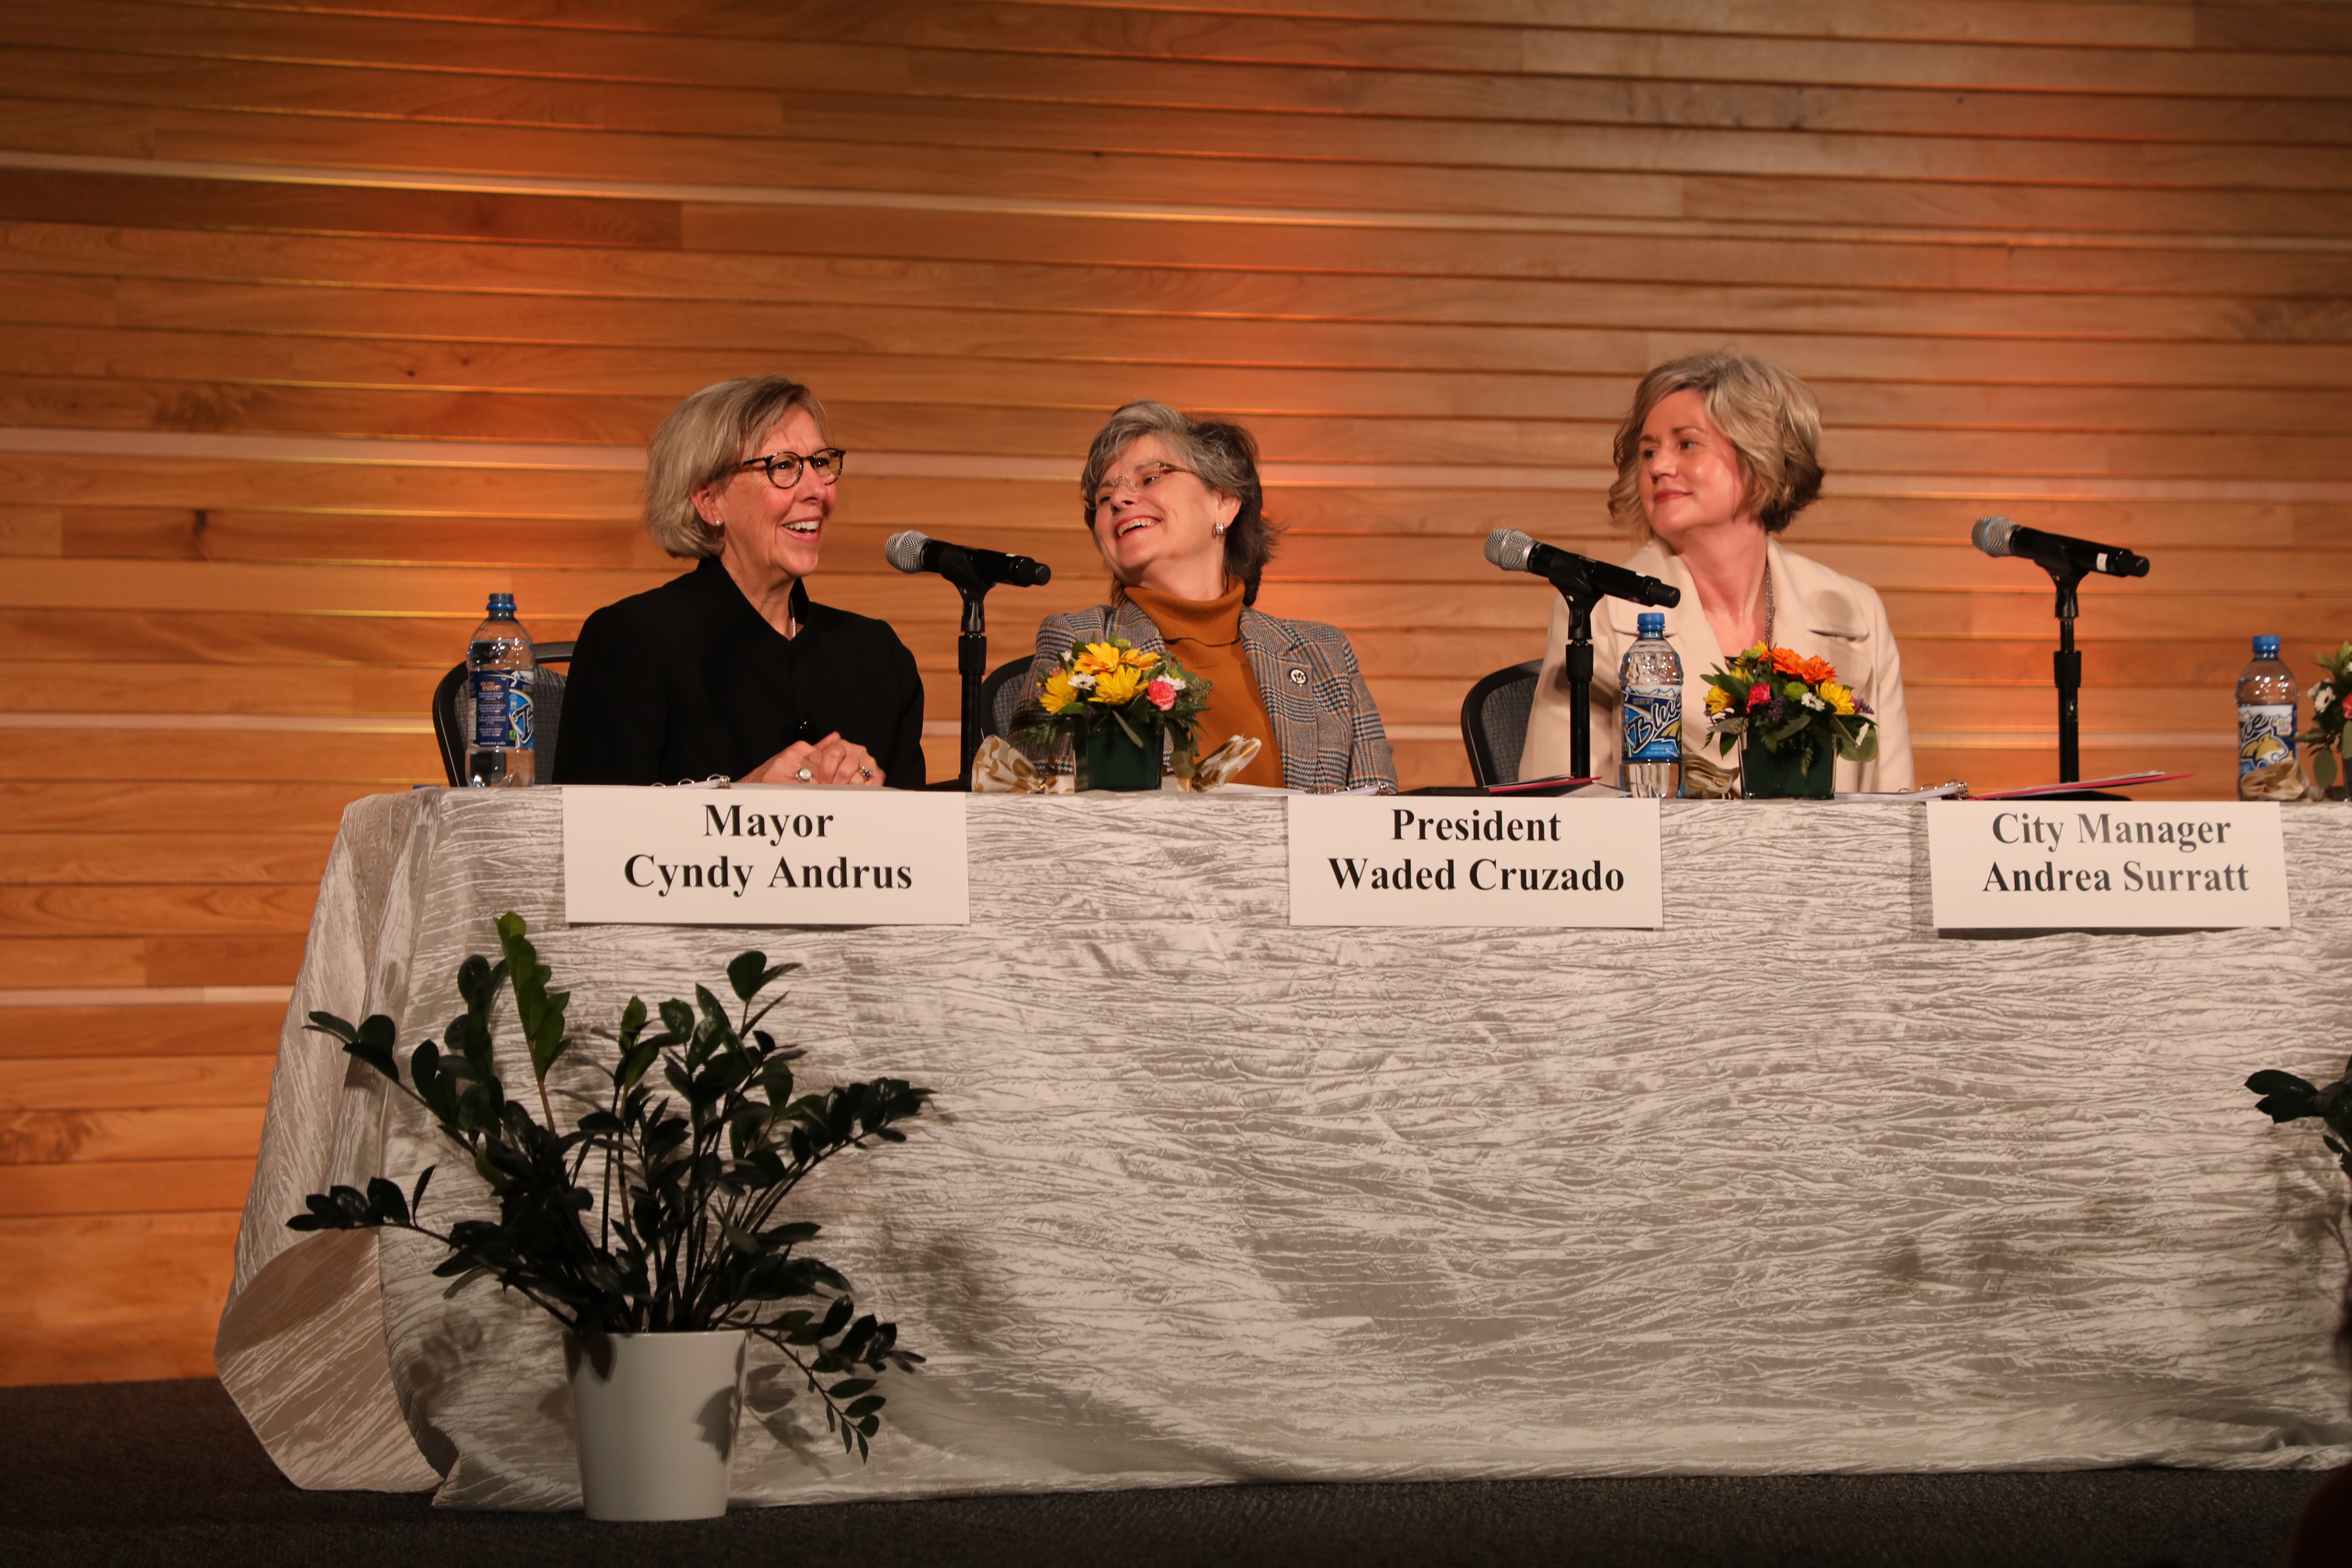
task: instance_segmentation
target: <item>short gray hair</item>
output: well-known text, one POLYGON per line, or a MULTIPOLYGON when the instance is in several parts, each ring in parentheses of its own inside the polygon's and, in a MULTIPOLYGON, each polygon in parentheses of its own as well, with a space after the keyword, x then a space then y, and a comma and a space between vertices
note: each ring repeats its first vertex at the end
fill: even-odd
POLYGON ((644 489, 644 520, 648 533, 669 555, 709 558, 719 553, 721 531, 702 520, 692 500, 696 491, 727 476, 744 457, 746 447, 796 408, 806 409, 823 432, 827 425, 824 408, 807 386, 781 374, 741 377, 707 386, 687 396, 665 419, 649 445, 644 489))
POLYGON ((1095 438, 1081 477, 1082 508, 1090 536, 1093 532, 1096 491, 1107 471, 1129 445, 1146 436, 1159 437, 1180 466, 1190 470, 1212 489, 1238 500, 1240 508, 1226 530, 1223 542, 1225 571, 1244 584, 1244 604, 1254 604, 1265 569, 1276 551, 1276 532, 1265 518, 1255 439, 1244 427, 1234 423, 1197 419, 1160 402, 1139 401, 1122 406, 1110 416, 1095 438))
POLYGON ((1780 531, 1819 495, 1824 473, 1818 454, 1821 434, 1820 406, 1812 392, 1801 379, 1769 359, 1726 351, 1690 355, 1656 366, 1641 382, 1632 407, 1616 436, 1612 453, 1618 473, 1608 496, 1612 518, 1645 543, 1651 536, 1639 495, 1640 440, 1643 426, 1660 401, 1683 390, 1699 392, 1710 419, 1734 447, 1742 478, 1745 501, 1768 534, 1780 531))

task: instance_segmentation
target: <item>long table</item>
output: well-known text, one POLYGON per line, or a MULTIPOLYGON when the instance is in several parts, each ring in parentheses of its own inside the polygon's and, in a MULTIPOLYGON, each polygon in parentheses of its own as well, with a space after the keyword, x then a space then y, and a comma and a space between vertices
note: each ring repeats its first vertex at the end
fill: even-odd
POLYGON ((1293 1479, 2186 1465, 2316 1466, 2352 1458, 2344 1381, 2326 1347, 2346 1260, 2326 1234, 2346 1189, 2308 1125, 2273 1130, 2240 1085, 2258 1067, 2335 1077, 2352 994, 2352 814, 2338 805, 2285 811, 2294 924, 2282 931, 1939 936, 1929 921, 1925 814, 1935 805, 1668 803, 1663 810, 1666 923, 1661 931, 1291 928, 1280 799, 1175 796, 973 797, 969 928, 569 928, 562 918, 560 793, 428 791, 354 804, 330 859, 283 1041, 217 1357, 222 1377, 279 1466, 306 1487, 425 1489, 460 1507, 577 1507, 558 1330, 488 1283, 445 1300, 434 1247, 411 1236, 287 1232, 307 1192, 441 1164, 429 1202, 444 1220, 484 1194, 404 1100, 299 1023, 310 1009, 394 1016, 405 1051, 459 1011, 453 975, 505 910, 524 914, 579 1026, 609 1026, 628 996, 685 996, 747 946, 800 963, 777 1032, 806 1047, 803 1083, 890 1073, 938 1091, 907 1146, 838 1160, 806 1188, 826 1256, 929 1363, 894 1380, 870 1464, 846 1459, 790 1381, 758 1364, 735 1477, 739 1502, 1293 1479))

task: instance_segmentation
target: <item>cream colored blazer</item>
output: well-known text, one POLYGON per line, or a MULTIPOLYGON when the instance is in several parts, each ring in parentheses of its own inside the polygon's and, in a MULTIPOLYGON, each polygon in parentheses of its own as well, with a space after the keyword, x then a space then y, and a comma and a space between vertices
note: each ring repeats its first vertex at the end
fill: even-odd
MULTIPOLYGON (((1767 543, 1775 599, 1774 642, 1801 655, 1827 659, 1878 719, 1879 752, 1871 763, 1836 761, 1833 780, 1836 791, 1884 791, 1914 787, 1915 780, 1899 652, 1881 600, 1871 587, 1784 548, 1777 540, 1767 543)), ((1720 768, 1737 765, 1738 751, 1726 761, 1707 735, 1705 675, 1725 660, 1682 560, 1653 540, 1623 564, 1681 590, 1680 605, 1664 611, 1666 632, 1680 657, 1684 674, 1684 745, 1720 768)), ((1638 638, 1638 605, 1614 598, 1603 600, 1593 613, 1594 672, 1591 731, 1593 773, 1603 784, 1617 784, 1622 736, 1618 672, 1625 652, 1638 638)), ((1566 603, 1555 595, 1543 663, 1520 768, 1521 778, 1565 775, 1570 772, 1570 698, 1563 668, 1568 623, 1566 603)))

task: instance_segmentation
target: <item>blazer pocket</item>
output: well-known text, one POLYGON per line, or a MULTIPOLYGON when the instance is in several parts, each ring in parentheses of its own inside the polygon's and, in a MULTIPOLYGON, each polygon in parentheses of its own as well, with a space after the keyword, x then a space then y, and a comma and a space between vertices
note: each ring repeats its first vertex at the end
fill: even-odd
POLYGON ((1835 668, 1837 681, 1858 692, 1869 693, 1875 673, 1866 639, 1842 632, 1813 628, 1814 634, 1823 643, 1826 657, 1835 668))

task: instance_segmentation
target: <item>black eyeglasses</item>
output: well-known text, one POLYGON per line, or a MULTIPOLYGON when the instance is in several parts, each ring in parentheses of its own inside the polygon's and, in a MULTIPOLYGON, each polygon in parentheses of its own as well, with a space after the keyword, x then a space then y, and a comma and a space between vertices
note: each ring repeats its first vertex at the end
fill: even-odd
POLYGON ((784 452, 745 460, 735 465, 735 471, 757 468, 764 470, 771 484, 779 489, 789 489, 796 485, 804 463, 820 481, 829 485, 837 482, 842 473, 846 455, 843 449, 828 447, 805 455, 784 452))

